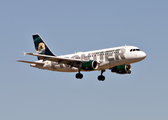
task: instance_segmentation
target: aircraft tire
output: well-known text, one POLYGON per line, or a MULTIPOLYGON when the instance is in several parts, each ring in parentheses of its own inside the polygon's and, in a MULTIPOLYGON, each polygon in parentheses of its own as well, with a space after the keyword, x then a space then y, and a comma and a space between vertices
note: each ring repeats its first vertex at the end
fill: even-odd
POLYGON ((79 73, 77 73, 76 76, 77 79, 82 79, 83 78, 83 74, 79 73))
POLYGON ((105 80, 105 76, 101 75, 99 75, 98 78, 99 81, 104 81, 105 80))

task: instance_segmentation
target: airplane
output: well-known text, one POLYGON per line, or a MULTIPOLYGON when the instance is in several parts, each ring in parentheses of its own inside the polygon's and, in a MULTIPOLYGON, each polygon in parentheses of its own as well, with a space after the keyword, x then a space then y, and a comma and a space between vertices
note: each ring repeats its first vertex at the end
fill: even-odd
POLYGON ((97 71, 96 70, 101 71, 101 73, 98 77, 99 82, 100 81, 104 81, 106 77, 102 74, 104 73, 106 69, 108 69, 115 73, 120 74, 130 74, 131 72, 131 66, 130 64, 138 62, 146 58, 146 53, 142 51, 137 47, 133 46, 126 46, 128 45, 118 47, 103 49, 91 51, 83 52, 78 52, 74 54, 72 54, 57 56, 53 53, 44 41, 39 34, 36 34, 32 35, 36 52, 37 53, 28 53, 24 52, 24 55, 28 55, 35 56, 39 59, 38 60, 34 62, 29 61, 17 60, 18 62, 29 63, 31 67, 48 70, 62 72, 77 72, 76 77, 78 79, 82 79, 84 75, 80 73, 83 72, 97 71))

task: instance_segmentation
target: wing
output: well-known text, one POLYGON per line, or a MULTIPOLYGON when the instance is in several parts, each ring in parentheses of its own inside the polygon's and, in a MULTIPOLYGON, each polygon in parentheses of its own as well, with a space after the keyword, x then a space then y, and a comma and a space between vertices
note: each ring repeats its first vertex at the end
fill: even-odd
POLYGON ((77 59, 65 58, 53 56, 47 55, 38 54, 32 53, 23 53, 25 54, 39 57, 43 59, 43 60, 47 60, 55 62, 59 62, 57 63, 61 64, 59 63, 66 64, 70 65, 74 67, 79 67, 80 63, 85 62, 80 60, 81 59, 77 59))
POLYGON ((30 63, 31 64, 44 65, 44 63, 37 62, 25 61, 21 60, 17 60, 17 62, 30 63))

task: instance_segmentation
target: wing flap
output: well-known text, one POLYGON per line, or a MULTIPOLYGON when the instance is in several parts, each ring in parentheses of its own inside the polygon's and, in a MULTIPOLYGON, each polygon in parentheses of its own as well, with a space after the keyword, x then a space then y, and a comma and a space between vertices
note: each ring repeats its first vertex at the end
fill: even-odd
POLYGON ((84 62, 79 59, 76 59, 64 58, 53 56, 39 54, 31 53, 25 53, 28 55, 36 56, 42 58, 44 59, 42 60, 47 60, 60 63, 64 64, 68 64, 73 66, 77 66, 82 62, 84 62))

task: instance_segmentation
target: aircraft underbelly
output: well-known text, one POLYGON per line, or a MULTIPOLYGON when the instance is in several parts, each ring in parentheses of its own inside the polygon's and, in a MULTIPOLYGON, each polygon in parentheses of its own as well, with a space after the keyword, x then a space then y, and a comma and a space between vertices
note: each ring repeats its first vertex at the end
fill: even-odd
MULTIPOLYGON (((41 69, 53 71, 64 72, 78 72, 78 68, 74 67, 71 67, 65 64, 53 64, 51 61, 51 64, 46 64, 42 66, 37 65, 33 64, 30 66, 35 67, 41 69)), ((113 67, 116 66, 120 65, 133 63, 134 61, 126 59, 122 60, 118 60, 108 61, 100 63, 98 69, 95 70, 97 70, 108 69, 113 67)), ((80 70, 86 72, 91 70, 80 70)), ((93 71, 95 71, 94 69, 93 71)))
POLYGON ((111 68, 115 66, 121 65, 134 63, 140 61, 137 59, 121 59, 123 60, 118 60, 108 61, 100 63, 98 70, 107 69, 111 68))
POLYGON ((45 70, 55 71, 62 72, 76 72, 79 70, 77 68, 73 67, 68 67, 62 64, 61 65, 47 66, 43 66, 33 65, 35 66, 30 65, 33 67, 45 70))

